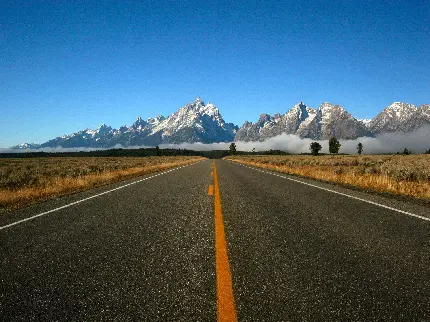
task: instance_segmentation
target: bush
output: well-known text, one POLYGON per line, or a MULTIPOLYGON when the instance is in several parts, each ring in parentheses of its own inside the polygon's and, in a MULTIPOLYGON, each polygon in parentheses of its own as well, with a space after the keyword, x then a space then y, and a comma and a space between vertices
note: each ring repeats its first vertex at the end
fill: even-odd
POLYGON ((312 142, 310 145, 311 154, 315 156, 317 156, 319 152, 322 148, 322 146, 317 142, 312 142))

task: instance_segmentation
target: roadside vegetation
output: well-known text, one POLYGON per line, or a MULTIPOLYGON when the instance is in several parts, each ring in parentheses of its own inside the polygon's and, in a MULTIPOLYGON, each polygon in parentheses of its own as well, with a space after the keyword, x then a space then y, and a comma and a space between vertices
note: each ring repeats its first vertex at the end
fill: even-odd
POLYGON ((420 155, 358 155, 354 156, 346 155, 322 155, 317 157, 308 155, 272 156, 231 156, 226 158, 232 161, 277 171, 289 174, 302 176, 328 182, 343 184, 358 187, 370 191, 385 192, 417 198, 430 201, 430 155, 425 153, 420 155))
POLYGON ((88 189, 110 183, 172 168, 196 162, 204 158, 193 156, 164 156, 160 157, 53 157, 31 158, 0 158, 0 211, 15 209, 40 201, 88 189))

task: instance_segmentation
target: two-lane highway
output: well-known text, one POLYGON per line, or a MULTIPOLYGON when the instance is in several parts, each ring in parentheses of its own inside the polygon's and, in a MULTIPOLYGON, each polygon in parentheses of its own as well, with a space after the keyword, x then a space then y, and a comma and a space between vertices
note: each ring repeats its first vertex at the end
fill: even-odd
POLYGON ((201 162, 150 179, 0 231, 0 319, 7 321, 19 320, 70 321, 87 320, 121 321, 125 320, 172 321, 216 320, 216 297, 215 282, 213 199, 207 195, 207 188, 211 181, 212 162, 201 162))
POLYGON ((220 187, 227 238, 229 242, 229 256, 239 321, 349 321, 394 320, 423 321, 430 320, 430 222, 340 195, 241 166, 219 161, 220 187))
MULTIPOLYGON (((55 320, 68 321, 91 320, 192 321, 215 321, 222 318, 220 306, 228 307, 224 317, 241 321, 272 321, 397 320, 420 321, 430 320, 430 221, 414 217, 369 203, 262 172, 223 160, 217 160, 215 169, 212 161, 207 160, 115 190, 119 185, 108 186, 93 192, 94 199, 89 192, 60 199, 63 206, 81 200, 85 200, 49 213, 45 212, 58 208, 58 200, 31 207, 0 219, 0 319, 8 321, 55 320), (47 214, 10 226, 6 225, 41 213, 47 214)), ((421 207, 419 216, 428 210, 421 207)), ((357 192, 345 191, 353 196, 357 192)))

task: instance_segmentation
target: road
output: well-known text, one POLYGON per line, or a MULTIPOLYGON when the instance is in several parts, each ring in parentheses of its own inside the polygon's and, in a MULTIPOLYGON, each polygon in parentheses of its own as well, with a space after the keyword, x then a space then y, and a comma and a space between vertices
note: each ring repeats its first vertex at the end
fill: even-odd
POLYGON ((430 321, 430 220, 429 208, 302 179, 295 182, 268 171, 261 171, 222 160, 206 161, 162 173, 111 185, 32 206, 0 218, 0 319, 5 321, 222 321, 327 321, 430 321))

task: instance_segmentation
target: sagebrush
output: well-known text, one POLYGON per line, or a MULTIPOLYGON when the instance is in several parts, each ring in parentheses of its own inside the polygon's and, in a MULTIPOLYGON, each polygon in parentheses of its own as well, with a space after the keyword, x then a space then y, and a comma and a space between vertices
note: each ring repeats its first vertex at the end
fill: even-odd
POLYGON ((244 156, 228 157, 233 161, 262 167, 286 173, 298 175, 325 181, 345 184, 381 192, 387 192, 430 200, 430 155, 377 155, 355 156, 339 156, 329 155, 316 157, 295 155, 289 156, 244 156))
POLYGON ((17 208, 44 199, 86 189, 108 183, 167 169, 176 166, 192 163, 202 159, 201 157, 172 156, 173 157, 77 157, 0 159, 0 208, 17 208))

